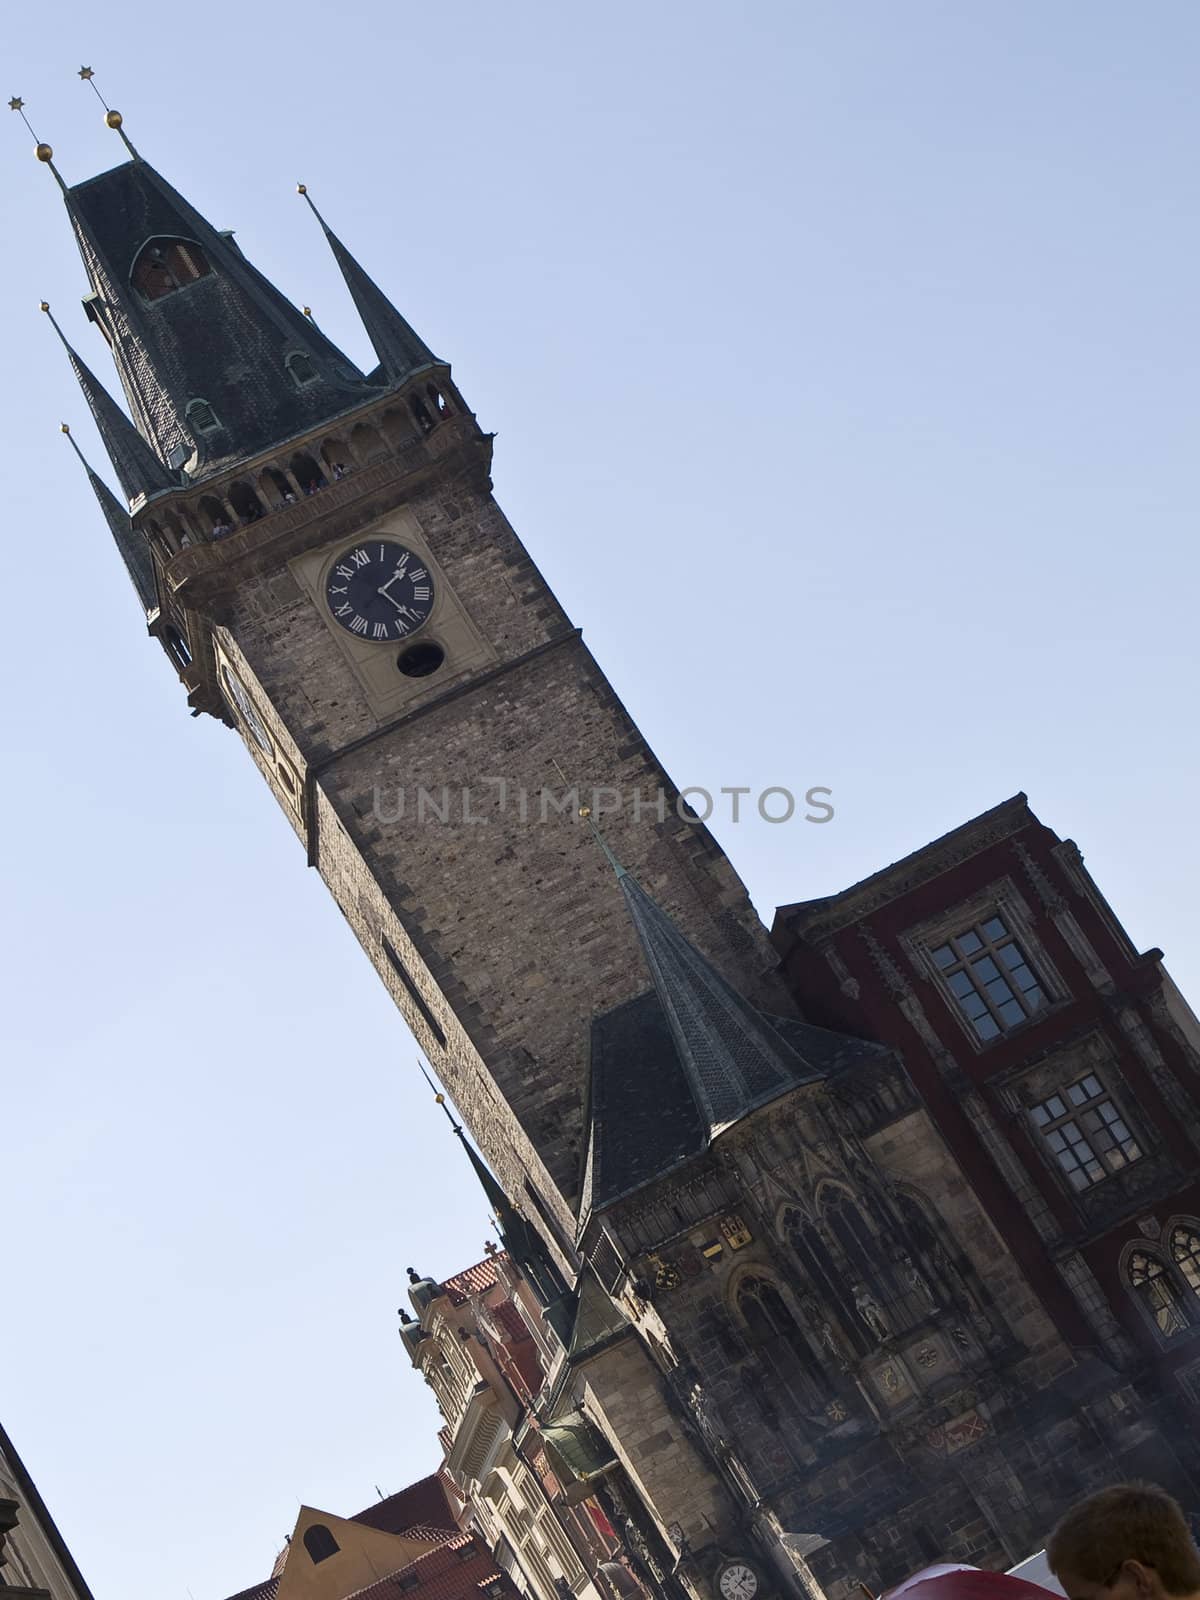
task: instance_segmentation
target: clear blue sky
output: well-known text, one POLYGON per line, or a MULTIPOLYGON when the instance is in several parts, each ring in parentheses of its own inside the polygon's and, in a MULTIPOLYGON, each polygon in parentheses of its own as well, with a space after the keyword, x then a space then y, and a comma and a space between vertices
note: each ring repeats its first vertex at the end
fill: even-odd
MULTIPOLYGON (((496 445, 498 497, 679 782, 832 787, 833 823, 718 827, 759 908, 834 891, 1024 787, 1044 820, 1077 840, 1137 941, 1161 945, 1183 987, 1198 995, 1196 669, 1196 92, 1200 13, 1193 3, 993 3, 517 4, 145 7, 64 3, 10 14, 4 95, 20 92, 70 182, 104 169, 123 154, 74 68, 87 61, 142 151, 359 359, 367 350, 318 231, 293 191, 298 178, 454 372, 496 445)), ((486 1214, 416 1073, 412 1044, 233 734, 190 718, 158 648, 148 644, 83 478, 56 430, 64 416, 95 454, 81 401, 36 301, 45 294, 100 371, 104 348, 77 311, 84 282, 54 186, 11 117, 3 163, 6 498, 3 1009, 4 1244, 3 1415, 102 1600, 215 1600, 265 1575, 301 1499, 347 1514, 433 1467, 435 1415, 394 1333, 408 1263, 445 1275, 482 1254, 486 1214)))

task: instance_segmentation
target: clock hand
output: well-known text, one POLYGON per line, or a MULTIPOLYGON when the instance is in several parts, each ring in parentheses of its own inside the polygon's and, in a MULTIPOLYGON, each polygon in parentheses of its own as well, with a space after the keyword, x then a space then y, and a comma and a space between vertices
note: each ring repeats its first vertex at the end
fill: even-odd
POLYGON ((378 592, 385 595, 387 591, 394 582, 406 575, 406 566, 404 567, 398 567, 386 584, 379 588, 378 592))
POLYGON ((404 604, 396 600, 395 597, 387 593, 386 587, 378 589, 378 592, 386 598, 399 610, 403 612, 407 612, 409 608, 404 604))

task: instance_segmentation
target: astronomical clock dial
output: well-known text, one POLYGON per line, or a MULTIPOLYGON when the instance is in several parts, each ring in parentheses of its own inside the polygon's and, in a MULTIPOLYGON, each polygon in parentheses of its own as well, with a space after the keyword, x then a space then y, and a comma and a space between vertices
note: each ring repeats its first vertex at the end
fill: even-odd
POLYGON ((325 581, 325 596, 331 615, 346 631, 368 642, 391 643, 411 637, 427 620, 434 604, 434 587, 430 574, 418 556, 394 540, 370 539, 347 548, 334 563, 325 581))
POLYGON ((274 757, 274 747, 269 734, 253 701, 239 677, 226 665, 222 665, 222 675, 228 695, 247 730, 264 753, 270 757, 274 757))
POLYGON ((724 1566, 718 1574, 717 1587, 724 1600, 754 1600, 759 1590, 759 1580, 756 1571, 744 1562, 732 1561, 724 1566))

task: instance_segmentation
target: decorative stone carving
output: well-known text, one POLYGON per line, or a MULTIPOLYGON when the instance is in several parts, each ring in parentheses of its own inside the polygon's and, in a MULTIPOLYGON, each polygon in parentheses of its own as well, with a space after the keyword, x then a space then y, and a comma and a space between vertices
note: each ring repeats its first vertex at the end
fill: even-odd
POLYGON ((879 973, 885 986, 892 995, 899 998, 910 995, 912 991, 900 968, 870 929, 861 926, 858 931, 859 936, 866 948, 873 965, 879 973))

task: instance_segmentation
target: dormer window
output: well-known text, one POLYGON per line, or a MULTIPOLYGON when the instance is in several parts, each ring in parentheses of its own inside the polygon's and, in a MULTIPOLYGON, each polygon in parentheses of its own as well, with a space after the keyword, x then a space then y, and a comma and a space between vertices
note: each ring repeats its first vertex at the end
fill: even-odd
POLYGON ((186 418, 189 428, 196 434, 205 437, 221 430, 221 424, 212 407, 207 401, 198 399, 190 401, 186 409, 186 418))
POLYGON ((211 273, 211 268, 204 252, 198 244, 190 240, 157 238, 145 244, 136 259, 131 274, 132 285, 146 301, 157 301, 211 273))
POLYGON ((285 359, 285 366, 291 378, 298 388, 304 388, 317 381, 319 375, 310 357, 303 352, 292 352, 285 359))

